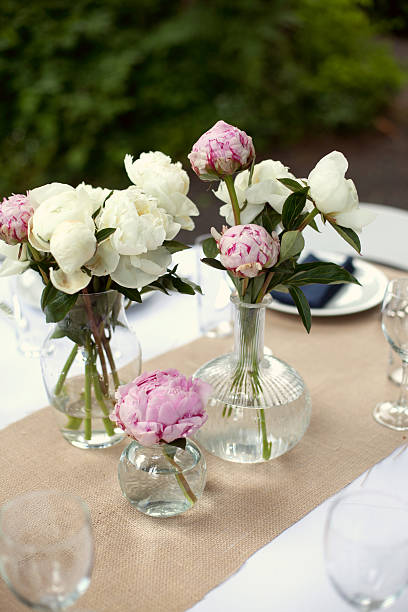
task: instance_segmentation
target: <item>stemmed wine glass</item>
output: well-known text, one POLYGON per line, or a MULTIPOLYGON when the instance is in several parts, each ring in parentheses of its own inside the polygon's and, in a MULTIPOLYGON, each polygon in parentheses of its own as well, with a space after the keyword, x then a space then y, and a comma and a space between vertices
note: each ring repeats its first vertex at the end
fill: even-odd
POLYGON ((375 420, 381 424, 396 430, 408 430, 408 424, 408 278, 390 280, 387 286, 382 305, 382 327, 385 337, 392 347, 399 355, 402 361, 402 377, 399 398, 395 401, 385 401, 377 404, 372 412, 375 420))
POLYGON ((69 493, 53 490, 40 490, 23 494, 4 504, 0 511, 0 572, 8 587, 20 601, 32 609, 56 611, 69 607, 85 592, 89 585, 93 565, 94 549, 89 509, 83 500, 69 493))
POLYGON ((343 599, 356 609, 366 612, 392 606, 408 584, 408 505, 397 497, 363 489, 340 496, 331 507, 326 522, 324 544, 326 567, 331 582, 343 599))

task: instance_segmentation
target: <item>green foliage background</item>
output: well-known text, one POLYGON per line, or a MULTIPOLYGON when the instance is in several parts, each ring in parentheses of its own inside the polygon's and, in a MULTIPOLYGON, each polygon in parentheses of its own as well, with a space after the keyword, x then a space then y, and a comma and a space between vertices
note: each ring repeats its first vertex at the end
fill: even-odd
POLYGON ((271 151, 276 140, 294 139, 306 131, 366 127, 399 86, 404 78, 387 48, 378 42, 366 12, 372 2, 351 0, 141 0, 75 0, 34 0, 28 3, 4 0, 0 5, 0 193, 6 195, 55 180, 76 184, 82 180, 117 188, 129 184, 123 169, 123 154, 159 149, 184 160, 194 141, 219 118, 240 126, 254 137, 258 152, 271 151))

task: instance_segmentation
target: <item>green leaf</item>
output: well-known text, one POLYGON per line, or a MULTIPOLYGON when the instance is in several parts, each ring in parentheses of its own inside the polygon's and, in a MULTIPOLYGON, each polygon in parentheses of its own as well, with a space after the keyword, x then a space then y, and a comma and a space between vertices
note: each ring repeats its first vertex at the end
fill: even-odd
POLYGON ((116 228, 105 228, 98 231, 97 231, 95 235, 97 243, 100 243, 106 239, 116 231, 116 228))
POLYGON ((214 238, 213 237, 209 237, 202 242, 202 248, 204 253, 207 258, 216 258, 219 252, 219 250, 216 242, 214 238))
POLYGON ((263 210, 257 216, 252 222, 252 223, 263 226, 270 234, 274 231, 281 220, 281 215, 274 210, 269 204, 266 204, 263 210))
POLYGON ((186 446, 186 438, 179 438, 175 440, 171 441, 173 442, 166 443, 168 444, 171 446, 172 446, 185 450, 186 446))
POLYGON ((358 280, 355 277, 342 267, 336 264, 328 262, 312 262, 314 263, 299 264, 296 266, 295 271, 288 281, 288 284, 299 286, 316 283, 325 284, 340 284, 347 283, 360 284, 358 280))
POLYGON ((195 293, 194 289, 187 283, 182 280, 181 278, 177 277, 176 276, 173 280, 173 284, 175 288, 179 293, 184 294, 194 295, 195 293))
POLYGON ((41 305, 46 317, 46 323, 61 321, 73 306, 74 306, 78 296, 78 293, 71 295, 58 290, 49 282, 42 292, 41 305))
POLYGON ((284 178, 280 179, 276 179, 288 188, 292 190, 294 192, 300 191, 304 189, 304 185, 303 185, 295 180, 290 178, 284 178))
POLYGON ((202 262, 212 267, 223 270, 227 270, 226 269, 222 264, 221 262, 216 259, 212 258, 206 258, 208 257, 201 259, 202 262))
POLYGON ((306 187, 301 190, 295 192, 288 196, 283 206, 282 215, 282 223, 285 228, 290 230, 295 229, 296 225, 296 221, 299 216, 302 212, 305 206, 309 187, 306 187))
POLYGON ((284 261, 299 254, 303 250, 304 246, 304 239, 302 233, 296 230, 288 231, 283 234, 281 240, 281 247, 279 259, 279 263, 284 261))
POLYGON ((305 328, 308 333, 310 332, 311 324, 311 316, 310 307, 308 302, 302 290, 295 286, 288 286, 289 292, 296 306, 305 328))
POLYGON ((361 252, 361 245, 360 240, 357 234, 354 230, 336 224, 332 222, 329 222, 332 226, 341 237, 349 244, 360 254, 361 252))
POLYGON ((163 242, 163 245, 171 254, 188 249, 192 248, 191 247, 180 242, 175 240, 169 240, 163 242))
POLYGON ((111 286, 112 289, 116 289, 118 291, 130 300, 135 302, 142 303, 142 300, 141 295, 138 289, 134 288, 132 288, 124 287, 114 282, 113 282, 111 286))
POLYGON ((101 207, 99 207, 92 215, 92 218, 94 221, 100 212, 101 210, 101 207))

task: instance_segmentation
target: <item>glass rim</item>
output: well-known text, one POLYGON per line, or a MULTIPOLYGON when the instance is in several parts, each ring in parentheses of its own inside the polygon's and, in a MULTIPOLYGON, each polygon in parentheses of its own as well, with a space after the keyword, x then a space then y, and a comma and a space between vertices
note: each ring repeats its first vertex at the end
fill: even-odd
POLYGON ((394 286, 401 282, 401 286, 404 284, 407 289, 408 290, 408 277, 400 277, 402 278, 397 278, 391 279, 388 281, 387 286, 385 291, 385 295, 387 296, 398 297, 396 298, 402 297, 400 292, 395 291, 394 286))
MULTIPOLYGON (((371 495, 385 500, 398 502, 398 506, 395 506, 396 509, 406 512, 408 518, 408 501, 392 493, 388 493, 382 490, 372 488, 374 489, 362 489, 346 492, 341 494, 334 500, 330 504, 329 509, 326 515, 324 534, 326 541, 330 529, 347 539, 347 533, 337 529, 334 525, 330 525, 333 516, 336 510, 343 503, 356 498, 356 503, 360 497, 361 498, 371 495)), ((387 547, 394 548, 399 548, 408 544, 408 533, 404 539, 398 539, 397 543, 389 543, 387 547)), ((372 547, 379 547, 378 544, 373 543, 372 547)), ((388 509, 392 509, 391 505, 388 509)), ((379 546, 382 548, 387 546, 379 546)))
POLYGON ((261 302, 257 303, 250 303, 242 301, 239 296, 237 292, 233 292, 230 297, 230 301, 235 305, 239 305, 240 307, 252 309, 257 309, 268 306, 272 302, 273 298, 269 293, 265 295, 261 302))
MULTIPOLYGON (((4 531, 3 524, 3 520, 6 513, 9 510, 17 503, 25 500, 44 497, 54 494, 62 498, 74 500, 82 510, 83 524, 87 524, 92 529, 91 513, 88 504, 83 498, 76 494, 69 491, 65 491, 58 489, 34 489, 19 494, 3 503, 0 507, 0 535, 5 539, 11 542, 17 542, 17 540, 10 534, 4 531)), ((61 537, 61 541, 65 540, 61 537)), ((28 545, 23 545, 28 548, 28 545)))

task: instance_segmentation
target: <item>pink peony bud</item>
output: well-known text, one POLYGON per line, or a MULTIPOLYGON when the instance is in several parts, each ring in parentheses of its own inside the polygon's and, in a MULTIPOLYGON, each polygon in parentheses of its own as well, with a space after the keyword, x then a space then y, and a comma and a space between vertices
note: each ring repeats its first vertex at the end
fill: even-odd
POLYGON ((216 180, 227 175, 232 175, 238 171, 247 169, 251 164, 255 156, 255 152, 251 137, 241 130, 222 121, 218 121, 211 129, 204 133, 194 145, 191 152, 188 156, 194 171, 202 180, 216 180))
POLYGON ((211 385, 199 379, 187 379, 175 369, 169 369, 165 371, 158 370, 143 374, 130 383, 119 387, 116 393, 117 402, 110 417, 125 433, 143 445, 150 446, 161 441, 170 442, 176 439, 193 435, 207 420, 205 405, 212 391, 211 385))
POLYGON ((0 238, 8 244, 13 245, 26 241, 28 232, 28 223, 34 212, 34 210, 28 202, 27 196, 20 194, 14 194, 7 199, 5 197, 0 204, 0 238))
POLYGON ((230 228, 223 227, 223 231, 221 235, 212 227, 211 232, 217 243, 221 255, 220 259, 225 268, 226 268, 236 276, 241 277, 255 277, 262 273, 263 269, 271 267, 276 264, 280 251, 280 244, 278 236, 276 232, 268 233, 264 227, 253 224, 246 225, 237 225, 230 228))

